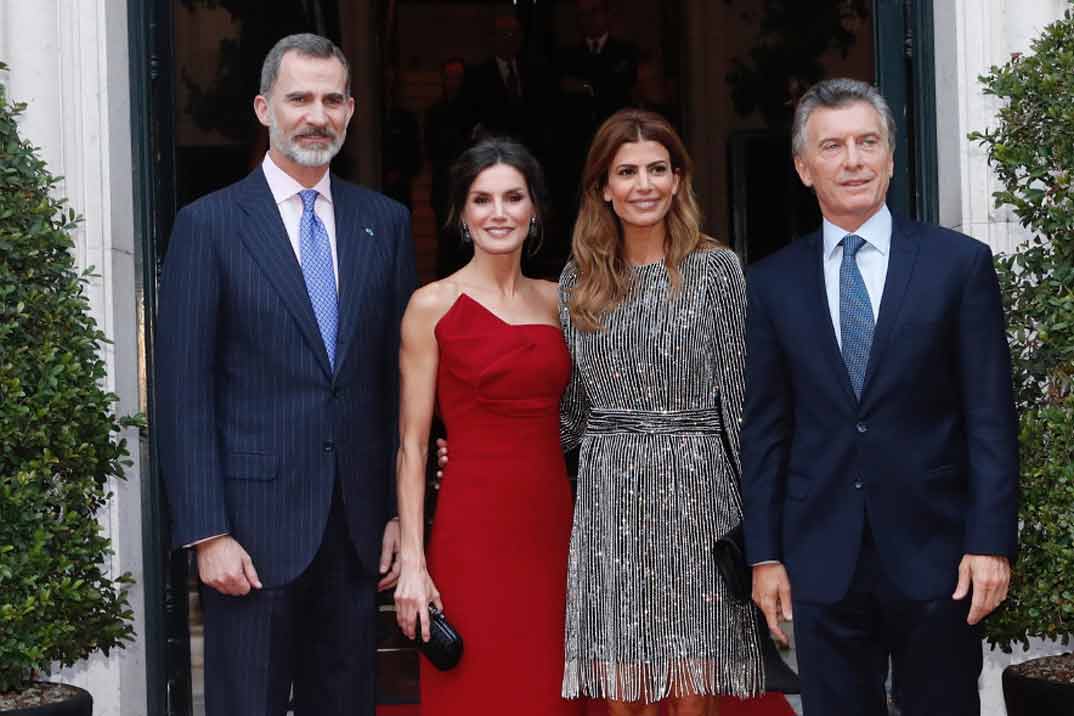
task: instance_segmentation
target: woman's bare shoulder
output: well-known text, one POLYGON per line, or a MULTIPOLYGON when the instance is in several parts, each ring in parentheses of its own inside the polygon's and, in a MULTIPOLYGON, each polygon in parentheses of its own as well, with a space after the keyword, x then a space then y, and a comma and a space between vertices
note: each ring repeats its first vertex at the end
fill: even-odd
POLYGON ((406 317, 425 323, 435 324, 451 307, 462 292, 461 286, 449 278, 431 282, 415 290, 411 297, 406 312, 406 317))
POLYGON ((558 309, 559 295, 559 283, 540 279, 532 279, 532 283, 539 298, 543 305, 553 313, 557 313, 558 309))

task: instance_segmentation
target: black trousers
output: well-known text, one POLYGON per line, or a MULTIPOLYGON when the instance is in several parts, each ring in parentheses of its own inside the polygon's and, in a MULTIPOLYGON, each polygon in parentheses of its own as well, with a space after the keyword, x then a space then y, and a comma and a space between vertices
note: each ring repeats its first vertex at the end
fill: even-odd
MULTIPOLYGON (((801 679, 803 712, 808 716, 887 716, 885 685, 890 657, 903 716, 980 716, 978 681, 983 662, 980 627, 966 624, 971 596, 956 602, 948 596, 926 602, 906 599, 886 575, 871 538, 867 535, 848 594, 834 605, 793 601, 794 632, 801 679)), ((951 592, 955 590, 957 574, 952 572, 951 592)))
POLYGON ((300 577, 288 585, 254 591, 243 597, 225 596, 204 585, 200 588, 205 619, 205 687, 207 716, 279 716, 286 715, 293 681, 296 716, 373 716, 375 712, 375 605, 377 577, 364 573, 350 540, 337 484, 323 541, 312 563, 300 577))

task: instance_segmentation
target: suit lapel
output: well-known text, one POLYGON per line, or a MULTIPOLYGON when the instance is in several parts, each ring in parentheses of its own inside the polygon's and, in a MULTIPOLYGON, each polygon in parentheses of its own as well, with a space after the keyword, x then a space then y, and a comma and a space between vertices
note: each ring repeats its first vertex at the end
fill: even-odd
POLYGON ((331 375, 327 353, 315 318, 302 273, 279 212, 262 171, 259 167, 241 185, 238 200, 239 205, 250 219, 241 226, 240 234, 242 241, 277 291, 288 310, 294 317, 307 343, 315 353, 326 375, 331 375))
POLYGON ((918 242, 913 233, 912 226, 903 221, 893 220, 891 249, 878 318, 875 330, 863 388, 863 402, 868 396, 870 384, 877 372, 894 331, 901 318, 901 311, 912 275, 918 252, 918 242))
POLYGON ((823 361, 833 369, 833 376, 840 388, 850 400, 856 403, 857 399, 854 394, 833 326, 824 277, 822 232, 816 232, 803 239, 811 268, 808 280, 810 295, 805 305, 812 314, 816 333, 820 338, 823 361))
POLYGON ((360 203, 351 191, 347 191, 340 180, 334 174, 332 180, 340 280, 339 327, 337 338, 336 367, 338 373, 347 357, 351 343, 358 327, 367 272, 371 270, 370 255, 380 235, 385 229, 372 220, 372 216, 365 216, 360 203))

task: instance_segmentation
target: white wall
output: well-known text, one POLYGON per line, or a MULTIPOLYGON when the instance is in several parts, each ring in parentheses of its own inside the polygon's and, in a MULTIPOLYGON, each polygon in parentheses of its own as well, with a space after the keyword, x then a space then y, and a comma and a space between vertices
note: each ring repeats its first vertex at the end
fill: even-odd
MULTIPOLYGON (((991 66, 1003 64, 1016 52, 1028 53, 1030 41, 1048 24, 1060 18, 1069 4, 1066 0, 936 0, 934 7, 936 66, 937 132, 941 223, 975 237, 989 244, 996 253, 1012 251, 1027 234, 1009 207, 994 208, 992 193, 1001 187, 988 165, 985 150, 965 138, 969 132, 994 126, 998 100, 982 93, 977 77, 987 73, 991 66)), ((982 716, 1004 716, 1006 712, 1002 699, 1001 674, 1007 665, 1035 657, 1064 651, 1060 646, 1034 641, 1028 654, 1020 649, 1009 655, 986 648, 981 684, 982 716)))
MULTIPOLYGON (((52 173, 65 177, 56 189, 84 219, 75 234, 78 267, 94 266, 98 275, 87 286, 92 315, 113 343, 101 347, 108 369, 107 388, 121 396, 117 409, 122 415, 139 410, 139 326, 135 287, 130 114, 128 76, 127 3, 119 0, 0 0, 0 57, 11 69, 1 78, 12 100, 29 104, 19 123, 23 135, 39 148, 52 173)), ((144 644, 140 640, 107 658, 97 656, 57 676, 61 679, 85 687, 94 695, 96 716, 143 715, 146 711, 144 644)), ((144 626, 142 572, 141 495, 137 466, 128 471, 128 480, 111 485, 116 497, 100 517, 104 530, 112 540, 115 553, 109 564, 111 574, 131 572, 137 582, 128 595, 136 616, 135 627, 140 635, 144 626)), ((134 430, 125 436, 138 466, 138 437, 134 430)))
POLYGON ((1030 40, 1038 35, 1045 25, 1061 17, 1069 3, 1065 0, 935 0, 934 14, 936 65, 937 136, 939 175, 940 223, 985 241, 997 252, 1009 252, 1027 235, 1009 207, 994 209, 992 195, 1000 186, 988 165, 985 150, 966 139, 967 133, 993 127, 998 103, 996 98, 983 95, 977 77, 988 72, 990 66, 1004 64, 1016 52, 1028 52, 1030 40))

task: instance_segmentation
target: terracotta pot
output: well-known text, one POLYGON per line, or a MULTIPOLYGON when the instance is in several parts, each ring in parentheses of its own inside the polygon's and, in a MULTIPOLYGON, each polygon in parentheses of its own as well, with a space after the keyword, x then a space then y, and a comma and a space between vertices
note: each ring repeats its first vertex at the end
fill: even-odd
MULTIPOLYGON (((1002 683, 1005 703, 1008 716, 1068 716, 1074 712, 1074 683, 1064 683, 1023 673, 1018 667, 1023 665, 1007 666, 1002 675, 1002 683)), ((1051 656, 1033 660, 1039 663, 1048 660, 1060 660, 1063 656, 1051 656)))
POLYGON ((92 716, 92 697, 88 692, 80 688, 68 685, 50 684, 44 684, 56 688, 45 690, 43 702, 35 705, 21 705, 11 709, 0 708, 0 716, 92 716))

